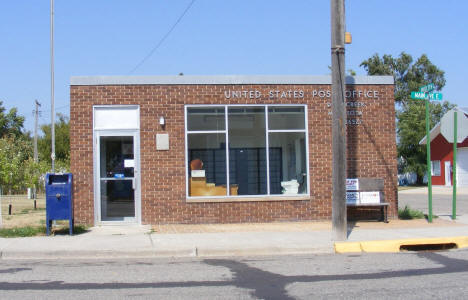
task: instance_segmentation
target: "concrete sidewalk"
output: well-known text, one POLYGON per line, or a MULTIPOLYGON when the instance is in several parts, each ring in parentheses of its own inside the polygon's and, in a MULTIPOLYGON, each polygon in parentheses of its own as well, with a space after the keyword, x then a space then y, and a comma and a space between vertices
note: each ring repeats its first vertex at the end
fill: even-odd
MULTIPOLYGON (((427 186, 424 186, 420 187, 410 187, 406 189, 399 190, 397 194, 416 194, 423 195, 427 196, 428 190, 427 186)), ((435 196, 437 194, 446 195, 452 195, 453 191, 453 187, 451 186, 445 186, 433 185, 432 188, 432 192, 435 196)), ((458 197, 461 197, 468 196, 468 186, 457 186, 457 190, 456 192, 458 197)))
MULTIPOLYGON (((334 243, 332 239, 330 222, 290 222, 289 223, 247 224, 174 225, 157 226, 153 228, 146 226, 111 226, 93 227, 88 232, 73 236, 62 235, 58 236, 21 238, 0 238, 0 251, 2 259, 43 259, 66 258, 112 258, 143 257, 191 257, 301 254, 315 254, 334 253, 334 243)), ((439 219, 430 224, 423 220, 404 221, 400 220, 392 220, 388 223, 376 222, 367 222, 349 223, 349 233, 348 240, 353 242, 394 240, 394 239, 468 236, 468 224, 439 219)))

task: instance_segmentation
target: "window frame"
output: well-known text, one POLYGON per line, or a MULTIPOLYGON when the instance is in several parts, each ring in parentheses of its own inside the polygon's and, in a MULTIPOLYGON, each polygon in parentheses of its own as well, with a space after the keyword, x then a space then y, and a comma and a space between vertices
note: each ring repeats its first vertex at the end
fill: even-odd
POLYGON ((302 200, 306 200, 310 199, 310 181, 309 158, 308 106, 305 104, 188 104, 184 106, 184 124, 185 146, 185 164, 186 198, 187 202, 236 202, 247 201, 302 200), (230 187, 229 176, 230 172, 229 159, 229 117, 228 110, 233 107, 263 107, 265 115, 265 136, 266 164, 267 194, 253 195, 230 195, 230 188, 226 189, 228 194, 224 196, 189 196, 189 165, 188 158, 189 154, 188 143, 188 134, 225 134, 226 160, 226 186, 230 187), (269 133, 287 133, 289 132, 294 133, 304 133, 305 137, 305 147, 307 182, 306 193, 294 195, 288 194, 270 194, 270 174, 269 145, 269 133), (188 131, 188 108, 200 108, 202 107, 211 108, 219 107, 224 107, 225 126, 225 130, 214 130, 188 131), (269 114, 268 109, 271 107, 302 107, 304 110, 304 129, 287 129, 283 130, 279 129, 269 129, 269 114))
POLYGON ((431 176, 441 176, 441 161, 439 160, 431 160, 431 176), (438 170, 438 174, 436 174, 435 170, 434 172, 434 167, 436 163, 437 163, 439 167, 438 170))

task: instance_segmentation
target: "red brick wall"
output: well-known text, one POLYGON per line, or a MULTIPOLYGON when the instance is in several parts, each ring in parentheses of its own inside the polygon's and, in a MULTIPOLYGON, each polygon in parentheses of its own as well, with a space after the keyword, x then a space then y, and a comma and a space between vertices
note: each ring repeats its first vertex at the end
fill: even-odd
MULTIPOLYGON (((326 97, 312 96, 312 89, 330 90, 330 85, 144 85, 116 85, 112 86, 71 86, 71 109, 70 113, 71 127, 71 170, 74 175, 74 201, 76 223, 94 224, 92 121, 93 105, 129 104, 140 106, 141 181, 142 224, 171 223, 216 223, 261 222, 331 219, 331 116, 328 104, 332 100, 326 97), (308 104, 310 200, 290 201, 204 203, 187 203, 185 190, 185 157, 184 104, 252 104, 308 104), (267 95, 269 90, 304 90, 304 98, 270 99, 266 96, 259 99, 225 99, 224 90, 258 90, 267 95), (155 134, 163 132, 158 121, 160 115, 166 116, 165 132, 169 134, 170 151, 156 151, 155 134)), ((350 85, 347 90, 378 90, 379 99, 367 98, 362 94, 351 100, 365 104, 360 108, 362 125, 348 125, 348 177, 370 177, 385 178, 385 200, 390 203, 389 218, 397 217, 397 183, 394 98, 392 85, 350 85)), ((351 112, 357 109, 348 108, 351 112)))

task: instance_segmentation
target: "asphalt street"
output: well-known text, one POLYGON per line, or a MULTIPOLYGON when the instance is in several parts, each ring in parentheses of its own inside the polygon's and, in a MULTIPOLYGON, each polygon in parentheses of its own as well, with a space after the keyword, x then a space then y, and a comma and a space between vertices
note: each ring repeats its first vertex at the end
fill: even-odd
MULTIPOLYGON (((422 211, 427 214, 428 212, 428 202, 427 187, 419 188, 399 191, 398 196, 399 204, 399 208, 404 208, 407 204, 410 208, 422 211)), ((445 187, 435 186, 433 190, 432 196, 433 214, 440 216, 452 216, 452 187, 445 187)), ((457 216, 468 216, 468 188, 464 187, 465 188, 459 188, 457 192, 457 201, 456 210, 457 216)))
POLYGON ((435 298, 439 299, 464 298, 468 293, 468 250, 457 251, 386 254, 285 256, 245 258, 181 259, 81 260, 51 260, 47 261, 15 260, 3 260, 0 266, 0 299, 6 299, 91 299, 139 298, 148 299, 328 299, 412 299, 435 298))

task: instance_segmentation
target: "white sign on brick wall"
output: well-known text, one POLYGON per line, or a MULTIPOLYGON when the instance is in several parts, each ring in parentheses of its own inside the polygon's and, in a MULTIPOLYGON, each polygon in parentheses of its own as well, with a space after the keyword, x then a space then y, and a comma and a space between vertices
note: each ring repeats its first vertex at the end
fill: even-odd
POLYGON ((346 203, 349 204, 359 204, 360 200, 360 193, 358 192, 347 192, 346 195, 346 203))
POLYGON ((363 204, 373 204, 380 203, 380 192, 376 191, 372 191, 374 192, 360 192, 360 203, 363 204))
POLYGON ((350 178, 346 179, 346 190, 349 191, 355 191, 359 190, 359 180, 356 178, 350 178))

